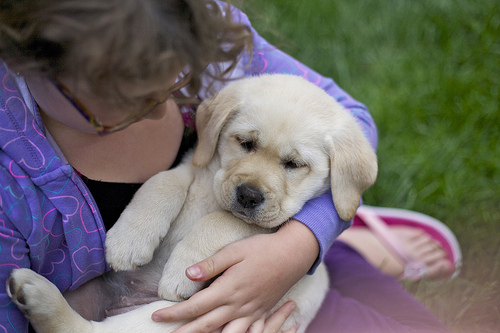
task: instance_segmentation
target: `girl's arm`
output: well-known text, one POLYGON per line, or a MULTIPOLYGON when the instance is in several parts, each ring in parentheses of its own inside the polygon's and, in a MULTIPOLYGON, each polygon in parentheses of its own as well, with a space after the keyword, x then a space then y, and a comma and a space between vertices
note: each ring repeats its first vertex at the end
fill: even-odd
POLYGON ((252 326, 251 332, 277 333, 278 329, 273 330, 266 326, 265 332, 263 326, 268 313, 294 284, 307 273, 319 252, 318 243, 314 235, 304 224, 292 220, 275 233, 255 235, 228 245, 213 256, 189 268, 186 273, 190 279, 201 281, 209 280, 221 274, 209 287, 195 294, 188 300, 158 311, 153 314, 153 320, 172 322, 192 318, 198 318, 175 331, 176 333, 213 332, 218 328, 225 325, 223 333, 245 333, 252 326))

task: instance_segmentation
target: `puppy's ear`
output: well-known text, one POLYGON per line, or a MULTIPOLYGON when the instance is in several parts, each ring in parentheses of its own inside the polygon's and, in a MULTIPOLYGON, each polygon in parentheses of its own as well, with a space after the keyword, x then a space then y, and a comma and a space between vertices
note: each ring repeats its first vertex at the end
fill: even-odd
POLYGON ((233 111, 237 109, 238 105, 236 101, 236 98, 229 88, 223 88, 225 89, 214 97, 207 99, 202 103, 199 106, 196 113, 196 127, 198 135, 198 142, 193 159, 193 165, 197 167, 205 167, 211 160, 214 154, 218 141, 221 130, 233 111))
POLYGON ((376 154, 354 118, 349 114, 344 114, 336 120, 338 129, 326 136, 326 144, 330 150, 331 172, 331 187, 334 204, 339 215, 343 220, 348 221, 353 219, 359 205, 362 193, 371 186, 375 182, 378 170, 376 154), (342 120, 339 127, 338 120, 342 120))

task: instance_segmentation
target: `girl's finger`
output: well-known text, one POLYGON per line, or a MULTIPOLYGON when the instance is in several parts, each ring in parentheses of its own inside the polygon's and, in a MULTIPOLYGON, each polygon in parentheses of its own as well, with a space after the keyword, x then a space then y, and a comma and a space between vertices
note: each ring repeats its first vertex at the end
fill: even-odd
POLYGON ((248 328, 247 333, 263 333, 265 328, 265 316, 262 317, 262 318, 255 322, 248 328))
POLYGON ((237 256, 235 252, 225 247, 215 254, 194 265, 191 266, 186 269, 186 274, 188 278, 194 281, 205 281, 213 278, 219 275, 232 266, 236 264, 242 260, 237 256))
MULTIPOLYGON (((296 307, 295 302, 289 301, 282 306, 266 320, 265 324, 264 333, 275 333, 280 332, 281 327, 296 307)), ((292 332, 296 332, 296 328, 289 331, 292 332)))
POLYGON ((225 323, 232 320, 231 313, 225 313, 224 309, 218 308, 182 326, 173 332, 176 333, 194 333, 192 332, 200 333, 223 332, 225 323))
MULTIPOLYGON (((222 329, 222 333, 250 333, 249 328, 251 325, 253 320, 249 318, 238 318, 226 324, 223 330, 222 329)), ((262 333, 262 331, 260 331, 256 333, 262 333)))
POLYGON ((152 315, 153 320, 159 322, 172 322, 192 319, 200 316, 218 307, 225 301, 219 298, 222 297, 213 292, 211 288, 206 288, 193 295, 190 299, 176 304, 172 306, 155 311, 152 315))
MULTIPOLYGON (((198 318, 193 321, 186 324, 174 332, 177 333, 191 333, 195 332, 200 333, 207 333, 215 331, 219 328, 222 328, 220 332, 227 332, 227 326, 232 322, 230 321, 235 320, 234 313, 229 309, 225 307, 220 307, 198 318)), ((232 332, 239 333, 241 331, 229 331, 232 332)), ((245 333, 246 329, 244 329, 241 333, 245 333)), ((248 327, 248 323, 246 326, 248 327)))

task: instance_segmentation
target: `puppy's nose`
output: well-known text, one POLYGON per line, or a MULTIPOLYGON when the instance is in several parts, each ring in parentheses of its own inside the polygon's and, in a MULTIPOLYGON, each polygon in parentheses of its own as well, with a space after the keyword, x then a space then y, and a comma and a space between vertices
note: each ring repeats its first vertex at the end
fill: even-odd
POLYGON ((242 207, 247 208, 253 208, 257 206, 262 203, 265 199, 263 193, 258 190, 250 186, 243 184, 245 185, 239 185, 236 190, 237 201, 242 207))

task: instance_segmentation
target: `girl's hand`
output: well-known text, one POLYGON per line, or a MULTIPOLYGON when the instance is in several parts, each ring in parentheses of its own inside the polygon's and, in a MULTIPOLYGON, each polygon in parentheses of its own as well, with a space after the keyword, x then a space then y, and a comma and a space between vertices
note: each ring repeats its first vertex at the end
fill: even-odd
POLYGON ((178 329, 175 333, 208 333, 216 331, 225 333, 266 332, 272 333, 277 332, 276 323, 281 326, 280 320, 287 309, 282 307, 276 316, 272 316, 265 320, 271 310, 285 294, 310 268, 318 256, 319 250, 318 242, 310 229, 298 221, 292 220, 275 233, 255 235, 228 245, 214 255, 187 269, 186 274, 191 280, 202 281, 209 280, 221 274, 209 287, 195 294, 188 300, 153 313, 153 320, 171 322, 196 318, 196 319, 178 329))
MULTIPOLYGON (((247 331, 249 333, 255 333, 259 332, 268 333, 274 333, 281 332, 280 330, 285 321, 296 307, 294 302, 291 301, 286 303, 277 310, 268 318, 264 320, 258 321, 251 325, 247 331)), ((298 326, 283 332, 284 333, 296 333, 298 329, 298 326)), ((221 333, 223 330, 223 326, 217 330, 213 333, 221 333)))

